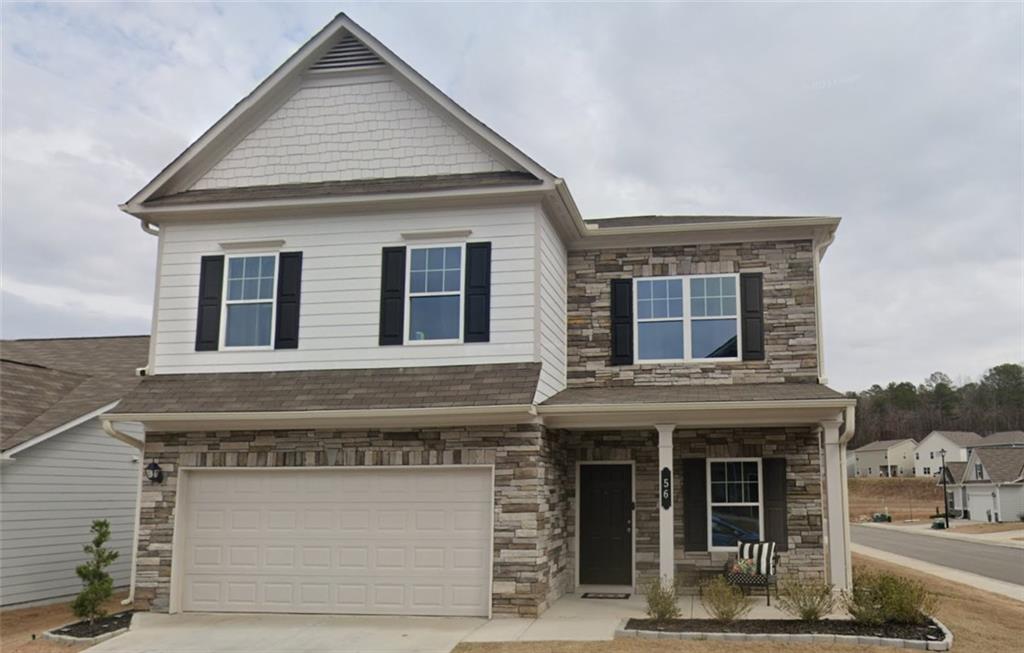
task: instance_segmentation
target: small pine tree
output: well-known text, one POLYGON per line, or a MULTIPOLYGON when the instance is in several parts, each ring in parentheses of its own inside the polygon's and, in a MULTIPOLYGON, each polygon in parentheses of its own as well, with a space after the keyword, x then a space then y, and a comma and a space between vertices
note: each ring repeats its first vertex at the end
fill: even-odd
POLYGON ((76 573, 83 583, 83 589, 72 604, 72 608, 76 616, 91 623, 107 615, 102 605, 113 596, 113 579, 105 570, 119 557, 119 552, 105 548, 104 544, 109 541, 111 534, 110 526, 108 520, 94 520, 91 527, 92 541, 83 547, 84 552, 91 556, 90 560, 76 568, 76 573))

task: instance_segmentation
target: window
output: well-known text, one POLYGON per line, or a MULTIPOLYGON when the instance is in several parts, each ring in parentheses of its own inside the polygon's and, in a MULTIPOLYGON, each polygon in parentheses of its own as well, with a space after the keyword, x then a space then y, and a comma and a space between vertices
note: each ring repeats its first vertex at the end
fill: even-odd
POLYGON ((929 457, 930 459, 934 459, 935 452, 933 451, 931 452, 929 452, 929 457))
POLYGON ((274 318, 274 301, 277 255, 228 256, 225 289, 223 341, 225 347, 270 347, 274 318))
POLYGON ((923 470, 923 474, 925 475, 929 475, 931 474, 931 470, 930 467, 924 467, 923 470))
POLYGON ((427 341, 456 341, 460 340, 463 308, 462 293, 462 274, 463 246, 457 245, 420 248, 411 248, 409 260, 407 328, 409 341, 413 343, 427 341))
POLYGON ((977 480, 984 480, 984 474, 983 465, 980 463, 975 463, 975 476, 977 480))
POLYGON ((636 349, 635 356, 638 361, 669 361, 723 359, 738 359, 739 352, 738 275, 733 275, 642 278, 635 280, 636 349))
POLYGON ((763 530, 761 478, 761 460, 754 458, 740 459, 708 459, 709 549, 732 549, 741 541, 760 541, 763 530))
POLYGON ((919 453, 915 453, 915 460, 919 460, 920 458, 919 453))

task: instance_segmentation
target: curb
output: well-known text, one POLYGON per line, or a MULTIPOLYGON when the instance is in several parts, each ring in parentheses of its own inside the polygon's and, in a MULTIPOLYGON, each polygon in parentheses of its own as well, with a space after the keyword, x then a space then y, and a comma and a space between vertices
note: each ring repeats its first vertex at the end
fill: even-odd
POLYGON ((878 646, 931 651, 948 651, 952 649, 953 641, 953 634, 946 626, 936 619, 931 620, 940 628, 944 635, 943 641, 935 641, 825 634, 767 634, 708 632, 673 632, 627 629, 628 618, 620 621, 614 633, 614 639, 712 640, 727 641, 807 643, 822 644, 844 644, 856 646, 878 646))
POLYGON ((57 634, 52 631, 44 631, 41 636, 45 639, 69 645, 94 645, 102 642, 129 631, 128 627, 113 631, 89 638, 83 638, 57 634))
POLYGON ((958 541, 1015 549, 1019 550, 1024 549, 1024 543, 1009 542, 1005 541, 986 540, 963 534, 958 534, 943 530, 923 529, 914 529, 898 526, 900 525, 867 522, 861 523, 849 522, 853 525, 916 535, 920 535, 958 541))

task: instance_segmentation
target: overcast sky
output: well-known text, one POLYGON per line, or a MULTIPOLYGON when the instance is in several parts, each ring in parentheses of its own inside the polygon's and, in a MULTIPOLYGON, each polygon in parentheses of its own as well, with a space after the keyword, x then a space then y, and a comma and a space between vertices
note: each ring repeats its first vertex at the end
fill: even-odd
POLYGON ((655 213, 828 214, 844 217, 837 238, 825 259, 823 289, 828 374, 832 386, 845 391, 894 380, 920 381, 936 369, 961 379, 1003 362, 1024 360, 1024 180, 1022 110, 1024 12, 1020 4, 788 5, 401 5, 397 4, 225 5, 167 3, 126 5, 3 5, 2 242, 4 338, 147 333, 153 285, 156 241, 116 208, 342 9, 450 96, 568 183, 586 217, 655 213))

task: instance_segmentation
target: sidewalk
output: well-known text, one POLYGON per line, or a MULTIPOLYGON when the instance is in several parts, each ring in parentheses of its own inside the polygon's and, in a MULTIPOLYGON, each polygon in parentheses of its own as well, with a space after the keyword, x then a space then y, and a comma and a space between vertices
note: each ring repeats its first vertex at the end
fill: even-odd
MULTIPOLYGON (((921 535, 925 535, 1019 549, 1024 549, 1024 541, 1015 541, 1014 538, 1024 538, 1024 524, 1020 529, 1009 531, 981 534, 958 533, 952 530, 938 529, 931 529, 931 520, 925 520, 918 523, 903 523, 899 522, 885 523, 863 522, 855 524, 859 526, 906 532, 921 535)), ((979 523, 962 520, 951 520, 951 529, 961 526, 979 523)))
POLYGON ((958 582, 982 590, 1002 595, 1018 601, 1024 602, 1024 586, 993 579, 983 576, 946 567, 852 543, 851 552, 895 564, 952 581, 958 582))

